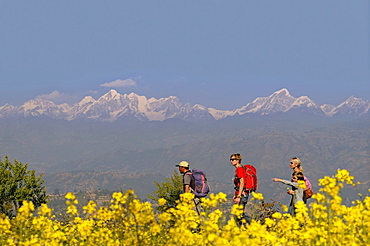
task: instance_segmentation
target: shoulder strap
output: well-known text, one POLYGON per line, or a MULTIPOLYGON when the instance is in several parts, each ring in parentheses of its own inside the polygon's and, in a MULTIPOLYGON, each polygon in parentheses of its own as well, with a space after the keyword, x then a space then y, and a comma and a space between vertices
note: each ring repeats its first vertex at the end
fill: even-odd
POLYGON ((185 172, 184 175, 193 175, 193 173, 189 170, 185 172))
POLYGON ((185 172, 183 176, 183 181, 184 183, 184 179, 185 175, 189 175, 191 179, 190 185, 190 189, 193 190, 194 184, 195 183, 193 173, 189 170, 185 172))

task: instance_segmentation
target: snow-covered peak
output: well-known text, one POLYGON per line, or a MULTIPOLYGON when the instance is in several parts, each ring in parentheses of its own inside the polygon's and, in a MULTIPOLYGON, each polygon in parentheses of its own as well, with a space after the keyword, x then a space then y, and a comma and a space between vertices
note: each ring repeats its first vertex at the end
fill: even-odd
POLYGON ((370 110, 370 101, 365 101, 360 98, 357 98, 353 96, 352 96, 345 101, 332 110, 332 114, 335 115, 339 114, 342 115, 362 115, 368 113, 370 110))
POLYGON ((138 108, 140 112, 144 112, 147 111, 148 101, 146 97, 144 96, 140 96, 134 93, 131 93, 129 96, 129 98, 134 98, 132 99, 137 100, 138 106, 138 108))
POLYGON ((95 103, 96 101, 95 99, 90 96, 87 96, 83 98, 79 103, 80 104, 84 104, 95 103))
POLYGON ((297 98, 293 104, 292 106, 300 106, 304 105, 308 107, 315 107, 317 106, 311 99, 306 96, 300 96, 302 97, 297 98))
POLYGON ((103 100, 113 100, 117 99, 121 97, 121 93, 120 95, 116 90, 112 89, 111 90, 99 98, 98 100, 102 101, 103 100))
POLYGON ((126 96, 129 98, 136 98, 140 96, 136 94, 137 93, 132 92, 126 96))
POLYGON ((277 91, 273 93, 270 97, 277 96, 281 96, 292 97, 289 91, 285 88, 282 89, 277 91))
POLYGON ((15 107, 8 104, 0 107, 0 117, 18 117, 16 116, 32 117, 44 115, 57 119, 73 120, 76 119, 89 119, 112 122, 122 117, 144 121, 149 120, 162 121, 168 119, 175 118, 193 121, 196 120, 222 119, 229 116, 248 114, 266 115, 291 111, 313 114, 324 116, 347 115, 356 117, 370 112, 370 102, 352 96, 336 107, 332 105, 324 105, 320 106, 306 96, 302 96, 298 98, 293 97, 286 88, 284 88, 266 97, 259 97, 239 109, 231 110, 219 110, 212 108, 207 108, 198 104, 183 103, 175 96, 157 99, 153 97, 147 100, 147 97, 138 95, 134 92, 122 95, 115 90, 112 89, 97 99, 87 96, 83 98, 80 102, 76 103, 71 106, 65 103, 57 105, 51 101, 45 100, 40 98, 28 101, 19 107, 15 107))
POLYGON ((31 110, 38 107, 47 106, 55 106, 54 102, 39 98, 31 100, 30 100, 26 102, 22 105, 20 107, 26 110, 31 110))
POLYGON ((1 109, 10 108, 16 108, 14 106, 7 103, 5 105, 0 107, 0 111, 1 109))
POLYGON ((0 118, 9 117, 17 116, 18 112, 19 114, 19 110, 18 108, 14 106, 9 104, 5 104, 4 106, 0 107, 0 118))
POLYGON ((268 97, 268 98, 273 99, 277 99, 275 98, 281 99, 285 99, 283 100, 290 99, 294 99, 294 100, 296 99, 292 96, 291 95, 287 89, 282 89, 278 91, 273 93, 273 94, 268 97))
POLYGON ((353 106, 363 105, 367 103, 360 98, 357 98, 353 96, 352 96, 350 97, 345 101, 338 106, 339 107, 346 106, 344 105, 353 106))
POLYGON ((207 110, 207 108, 199 104, 195 104, 193 107, 194 109, 203 110, 207 110))
POLYGON ((225 118, 229 116, 232 116, 236 114, 236 111, 234 110, 219 110, 212 108, 208 108, 209 113, 217 120, 225 118))
POLYGON ((253 102, 246 105, 239 109, 237 109, 237 113, 243 115, 241 114, 252 113, 257 113, 263 115, 279 112, 284 112, 288 110, 292 105, 295 102, 296 98, 292 97, 287 89, 282 89, 278 91, 267 97, 262 97, 256 98, 253 102))

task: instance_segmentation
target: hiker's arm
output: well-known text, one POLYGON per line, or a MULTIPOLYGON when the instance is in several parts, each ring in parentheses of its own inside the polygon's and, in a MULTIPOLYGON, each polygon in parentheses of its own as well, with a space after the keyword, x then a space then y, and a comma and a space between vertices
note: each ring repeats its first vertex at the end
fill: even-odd
POLYGON ((240 183, 238 193, 239 197, 240 196, 243 194, 244 184, 244 178, 240 178, 240 183))
POLYGON ((277 178, 273 178, 271 179, 275 182, 282 182, 284 180, 277 178))
POLYGON ((191 174, 187 173, 184 176, 183 180, 184 186, 184 193, 192 192, 191 191, 191 185, 190 187, 192 177, 191 174))
POLYGON ((184 193, 186 193, 191 192, 190 187, 190 185, 185 185, 184 188, 184 193))
POLYGON ((284 184, 292 186, 296 188, 300 187, 298 186, 300 185, 296 182, 294 182, 287 180, 282 180, 281 182, 284 184))
POLYGON ((235 195, 233 199, 233 200, 235 204, 239 204, 241 199, 242 193, 243 195, 244 183, 244 178, 240 178, 239 182, 240 182, 239 188, 238 191, 238 195, 235 195))

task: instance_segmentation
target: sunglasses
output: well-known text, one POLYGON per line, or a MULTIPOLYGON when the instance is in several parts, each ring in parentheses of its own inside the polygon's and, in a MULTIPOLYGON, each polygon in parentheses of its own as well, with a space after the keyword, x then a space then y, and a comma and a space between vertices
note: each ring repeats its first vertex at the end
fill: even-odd
POLYGON ((290 162, 290 164, 294 164, 296 163, 290 162))
POLYGON ((238 159, 230 159, 230 161, 236 161, 238 159))

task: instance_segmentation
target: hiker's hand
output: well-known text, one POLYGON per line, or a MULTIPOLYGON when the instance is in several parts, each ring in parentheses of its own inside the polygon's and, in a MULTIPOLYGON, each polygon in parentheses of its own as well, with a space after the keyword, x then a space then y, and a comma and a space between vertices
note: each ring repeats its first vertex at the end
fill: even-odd
POLYGON ((280 181, 280 179, 276 178, 272 178, 273 181, 276 182, 280 181))
POLYGON ((239 204, 241 199, 242 198, 234 197, 233 200, 235 204, 239 204))
POLYGON ((293 190, 289 189, 287 192, 288 194, 293 195, 295 192, 293 190))

